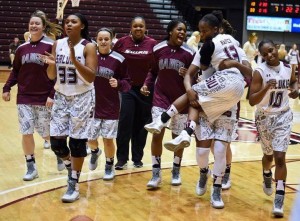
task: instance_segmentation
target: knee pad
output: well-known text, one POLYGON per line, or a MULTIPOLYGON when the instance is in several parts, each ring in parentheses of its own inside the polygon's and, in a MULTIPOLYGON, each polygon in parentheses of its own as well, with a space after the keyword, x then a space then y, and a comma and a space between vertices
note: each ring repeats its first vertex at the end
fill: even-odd
POLYGON ((74 157, 86 157, 87 155, 86 149, 86 145, 87 139, 77 139, 70 137, 69 141, 69 145, 71 152, 71 156, 74 157))
POLYGON ((210 148, 207 148, 197 147, 196 152, 196 159, 197 163, 200 168, 206 168, 208 167, 209 159, 210 148))
POLYGON ((214 165, 214 172, 213 170, 214 175, 218 176, 222 176, 224 174, 226 167, 226 149, 228 145, 228 143, 223 141, 215 140, 214 147, 214 156, 215 160, 214 165))
POLYGON ((70 151, 67 145, 67 143, 66 138, 59 139, 55 137, 50 137, 51 147, 52 151, 56 154, 55 155, 61 158, 63 158, 67 157, 70 153, 70 151))

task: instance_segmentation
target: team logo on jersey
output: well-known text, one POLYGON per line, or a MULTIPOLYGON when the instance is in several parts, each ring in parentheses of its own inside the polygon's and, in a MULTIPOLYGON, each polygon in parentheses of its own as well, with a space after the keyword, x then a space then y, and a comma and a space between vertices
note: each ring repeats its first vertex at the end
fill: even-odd
MULTIPOLYGON (((257 130, 255 124, 256 123, 252 120, 247 119, 243 118, 239 118, 238 127, 237 132, 238 136, 235 141, 246 142, 250 142, 248 143, 254 142, 258 142, 259 138, 257 130)), ((300 143, 300 134, 292 131, 290 139, 290 143, 291 145, 300 143)))

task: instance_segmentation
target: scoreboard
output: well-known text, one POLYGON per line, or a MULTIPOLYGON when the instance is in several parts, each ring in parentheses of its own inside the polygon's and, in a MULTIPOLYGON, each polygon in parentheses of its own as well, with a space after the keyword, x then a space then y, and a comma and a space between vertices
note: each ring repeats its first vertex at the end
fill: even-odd
POLYGON ((247 0, 247 21, 246 25, 247 30, 264 31, 279 32, 283 32, 300 33, 300 0, 247 0))
POLYGON ((278 17, 279 17, 300 18, 300 0, 247 0, 247 15, 267 16, 278 17))

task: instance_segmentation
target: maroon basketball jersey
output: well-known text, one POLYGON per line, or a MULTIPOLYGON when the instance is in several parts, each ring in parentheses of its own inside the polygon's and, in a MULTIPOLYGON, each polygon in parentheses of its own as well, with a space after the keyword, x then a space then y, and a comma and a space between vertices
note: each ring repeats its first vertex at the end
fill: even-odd
POLYGON ((45 105, 47 98, 49 97, 53 98, 55 92, 54 87, 55 82, 50 80, 47 75, 47 68, 49 66, 42 61, 41 60, 38 55, 41 54, 45 54, 45 51, 51 53, 53 42, 50 38, 43 36, 39 41, 35 42, 27 42, 19 46, 16 53, 13 65, 13 69, 6 83, 3 88, 3 92, 9 92, 14 85, 18 83, 17 104, 44 105, 45 105))
POLYGON ((179 47, 176 47, 168 45, 167 41, 163 41, 154 47, 154 51, 155 65, 153 69, 149 73, 145 82, 148 87, 152 87, 155 81, 154 89, 153 106, 156 106, 167 109, 175 100, 186 92, 183 82, 184 78, 179 75, 179 69, 182 67, 188 68, 192 62, 195 52, 185 44, 179 47))
POLYGON ((106 119, 111 119, 111 120, 119 118, 120 104, 118 91, 127 92, 130 88, 130 81, 128 76, 126 72, 126 65, 125 58, 120 54, 113 51, 106 55, 98 54, 98 65, 96 77, 94 82, 96 97, 95 118, 106 119), (113 77, 118 80, 118 88, 112 88, 109 83, 109 79, 113 77))

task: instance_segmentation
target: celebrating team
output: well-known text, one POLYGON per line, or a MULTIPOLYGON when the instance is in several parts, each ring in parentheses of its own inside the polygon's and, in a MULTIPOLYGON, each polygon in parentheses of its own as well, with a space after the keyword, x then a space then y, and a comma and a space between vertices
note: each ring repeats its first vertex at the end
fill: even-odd
MULTIPOLYGON (((29 181, 38 177, 37 166, 35 162, 33 133, 35 128, 45 140, 50 140, 52 150, 68 171, 68 188, 62 198, 62 202, 73 202, 79 199, 79 180, 87 145, 92 148, 89 169, 96 170, 101 152, 97 140, 100 135, 103 139, 106 163, 103 180, 115 179, 115 169, 125 169, 129 158, 129 143, 131 139, 132 157, 135 167, 142 167, 143 150, 146 143, 147 132, 143 127, 153 134, 151 145, 152 169, 152 179, 147 183, 147 188, 158 188, 161 183, 161 161, 163 136, 168 122, 171 118, 172 139, 163 145, 174 153, 171 185, 181 185, 180 167, 184 148, 190 145, 191 134, 195 133, 197 148, 196 157, 200 170, 200 178, 196 186, 196 194, 201 195, 205 194, 209 175, 208 156, 212 145, 215 159, 213 174, 213 184, 211 194, 211 203, 214 208, 224 208, 224 203, 221 196, 223 178, 226 168, 226 152, 235 132, 237 120, 237 105, 243 93, 245 84, 252 76, 252 71, 238 42, 225 29, 223 16, 219 11, 204 16, 199 23, 199 29, 203 44, 198 53, 185 44, 187 24, 180 20, 173 20, 168 24, 166 40, 157 45, 155 40, 145 35, 146 23, 143 17, 135 17, 131 23, 131 34, 119 39, 112 49, 113 32, 107 28, 100 28, 96 35, 97 46, 91 42, 88 31, 88 22, 83 14, 75 13, 65 18, 64 29, 67 36, 54 42, 45 36, 44 31, 46 24, 45 18, 35 13, 31 16, 29 24, 30 41, 23 44, 17 49, 12 72, 3 89, 3 100, 10 101, 10 88, 18 83, 17 103, 20 131, 23 136, 22 142, 27 166, 27 172, 23 179, 29 181), (117 139, 117 163, 114 168, 115 147, 112 139, 117 139), (198 70, 202 70, 203 78, 197 84, 196 77, 198 70)), ((298 90, 294 72, 290 66, 279 61, 277 50, 272 41, 264 40, 259 45, 259 51, 265 61, 254 71, 249 100, 250 105, 257 105, 256 120, 263 151, 263 190, 268 196, 273 193, 271 163, 275 159, 275 169, 276 191, 273 209, 274 216, 283 216, 283 208, 286 174, 285 157, 291 132, 292 112, 289 107, 289 98, 298 98, 298 90)))

